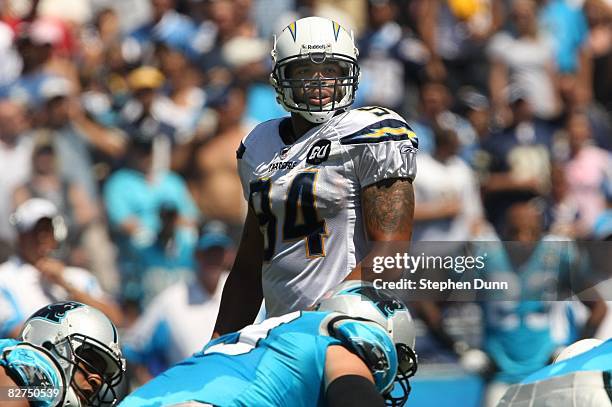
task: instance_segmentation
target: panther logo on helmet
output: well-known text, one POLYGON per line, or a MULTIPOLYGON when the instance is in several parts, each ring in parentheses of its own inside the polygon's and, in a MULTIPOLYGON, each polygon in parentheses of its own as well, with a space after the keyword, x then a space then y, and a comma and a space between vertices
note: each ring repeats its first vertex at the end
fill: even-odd
POLYGON ((70 301, 68 302, 64 302, 52 304, 39 310, 30 317, 33 318, 40 318, 48 320, 52 322, 58 323, 62 321, 66 316, 68 312, 75 309, 83 306, 83 304, 75 302, 70 301))
POLYGON ((403 303, 382 291, 375 288, 372 286, 360 285, 345 292, 348 292, 358 294, 363 296, 372 301, 385 317, 389 317, 399 310, 407 310, 406 306, 403 303))

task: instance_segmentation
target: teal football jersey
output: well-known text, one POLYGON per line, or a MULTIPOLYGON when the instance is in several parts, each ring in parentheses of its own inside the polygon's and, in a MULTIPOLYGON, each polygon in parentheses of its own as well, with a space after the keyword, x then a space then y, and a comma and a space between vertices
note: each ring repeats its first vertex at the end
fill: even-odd
POLYGON ((513 265, 506 250, 501 242, 480 242, 476 244, 479 254, 486 253, 485 269, 481 272, 488 280, 509 282, 512 289, 509 293, 504 291, 498 299, 494 293, 483 302, 485 332, 484 348, 494 361, 499 369, 496 379, 509 383, 516 383, 535 371, 546 365, 555 349, 573 338, 556 338, 551 328, 555 307, 561 307, 566 305, 557 301, 560 287, 569 287, 572 272, 577 256, 573 241, 560 240, 552 236, 547 236, 539 242, 529 257, 518 268, 513 265))
MULTIPOLYGON (((225 335, 212 341, 200 352, 174 366, 137 390, 121 403, 121 407, 186 405, 195 402, 199 405, 256 407, 261 406, 280 406, 305 407, 324 406, 324 376, 326 349, 332 345, 340 345, 342 341, 329 335, 328 326, 340 313, 297 311, 280 317, 268 319, 259 324, 249 326, 238 332, 225 335)), ((369 335, 363 330, 382 331, 382 329, 356 321, 363 333, 359 339, 368 338, 387 342, 374 344, 376 347, 395 348, 391 340, 387 335, 369 335)), ((397 358, 393 350, 393 360, 389 361, 389 367, 397 369, 397 358)))

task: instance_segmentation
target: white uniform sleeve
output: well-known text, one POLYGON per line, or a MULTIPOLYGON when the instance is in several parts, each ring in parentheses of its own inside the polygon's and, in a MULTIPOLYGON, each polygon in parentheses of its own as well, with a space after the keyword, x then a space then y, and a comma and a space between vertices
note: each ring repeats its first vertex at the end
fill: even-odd
POLYGON ((246 155, 245 157, 246 149, 243 139, 240 145, 236 152, 237 164, 238 172, 243 192, 244 199, 248 201, 249 197, 249 192, 250 176, 253 172, 253 168, 249 165, 246 155))
POLYGON ((169 337, 169 329, 164 317, 166 315, 165 308, 171 306, 171 302, 164 301, 168 297, 164 292, 152 301, 143 314, 138 319, 134 325, 127 331, 123 339, 123 349, 124 355, 128 361, 139 364, 145 364, 153 358, 158 357, 165 352, 169 351, 168 347, 169 337))
POLYGON ((416 155, 418 148, 418 141, 416 135, 408 125, 398 115, 394 114, 386 118, 372 123, 352 134, 341 139, 341 143, 345 148, 354 164, 356 174, 362 188, 385 179, 402 178, 414 179, 416 175, 416 155))
POLYGON ((65 271, 66 279, 77 289, 84 292, 90 296, 97 299, 104 299, 106 295, 100 285, 96 277, 87 270, 75 267, 67 267, 65 271))
POLYGON ((10 332, 24 322, 26 318, 20 310, 10 291, 0 285, 0 338, 6 338, 10 332))

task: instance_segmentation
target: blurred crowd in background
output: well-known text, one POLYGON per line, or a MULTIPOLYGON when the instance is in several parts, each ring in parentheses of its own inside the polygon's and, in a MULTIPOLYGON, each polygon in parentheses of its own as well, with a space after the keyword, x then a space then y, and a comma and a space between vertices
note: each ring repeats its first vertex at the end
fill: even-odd
MULTIPOLYGON (((231 266, 246 210, 236 169, 235 149, 256 123, 284 115, 270 85, 272 35, 294 20, 309 15, 327 16, 354 30, 360 54, 361 75, 356 106, 378 105, 394 109, 406 118, 419 137, 414 241, 466 241, 485 219, 503 236, 506 210, 517 202, 534 201, 546 230, 577 239, 610 240, 612 227, 612 0, 0 0, 0 261, 24 257, 24 240, 36 239, 34 231, 10 218, 16 207, 36 197, 51 201, 62 218, 63 239, 52 260, 89 272, 98 282, 104 298, 119 305, 122 326, 136 334, 128 335, 132 359, 145 365, 141 380, 198 349, 210 337, 225 273, 231 266)), ((42 262, 40 284, 59 283, 57 267, 42 262)), ((72 293, 69 281, 63 295, 72 293)), ((0 325, 3 336, 11 332, 0 325)))

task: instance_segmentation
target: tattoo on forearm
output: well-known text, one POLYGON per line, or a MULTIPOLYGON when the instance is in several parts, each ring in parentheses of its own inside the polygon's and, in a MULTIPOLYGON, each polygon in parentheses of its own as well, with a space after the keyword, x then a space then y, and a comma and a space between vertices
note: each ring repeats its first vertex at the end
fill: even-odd
POLYGON ((410 233, 414 210, 414 196, 412 184, 408 179, 392 179, 382 181, 367 187, 362 192, 362 198, 365 224, 368 231, 375 231, 379 233, 390 234, 400 233, 407 230, 410 233))

